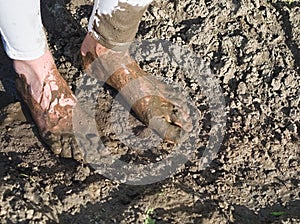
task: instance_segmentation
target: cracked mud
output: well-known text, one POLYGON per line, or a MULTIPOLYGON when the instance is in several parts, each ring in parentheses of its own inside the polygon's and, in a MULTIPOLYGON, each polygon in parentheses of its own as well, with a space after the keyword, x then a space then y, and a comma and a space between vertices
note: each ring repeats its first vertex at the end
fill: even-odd
MULTIPOLYGON (((274 0, 214 1, 195 0, 179 1, 168 1, 156 0, 144 14, 137 36, 138 40, 162 39, 188 48, 194 54, 206 61, 217 78, 225 97, 227 120, 225 136, 217 157, 205 170, 199 169, 199 162, 211 130, 208 101, 200 84, 190 77, 182 75, 173 65, 163 61, 151 60, 157 51, 150 47, 147 61, 140 61, 140 66, 147 72, 168 83, 173 82, 187 92, 201 113, 201 131, 195 142, 195 155, 175 175, 158 183, 142 186, 132 186, 116 183, 95 172, 93 168, 68 159, 56 157, 39 139, 36 128, 28 112, 20 103, 20 98, 16 93, 12 64, 1 48, 0 55, 0 199, 0 223, 143 223, 147 218, 147 211, 153 209, 152 219, 160 223, 300 223, 300 50, 300 3, 274 0)), ((83 78, 78 52, 85 34, 89 15, 93 4, 87 0, 54 0, 48 2, 42 1, 43 20, 59 71, 74 91, 83 78)), ((135 150, 136 141, 126 145, 127 139, 120 140, 113 125, 116 118, 110 113, 115 103, 113 97, 118 93, 104 85, 98 95, 99 110, 95 113, 102 142, 109 149, 107 153, 115 155, 124 161, 145 164, 156 161, 167 156, 170 144, 158 142, 157 147, 142 151, 135 150)), ((145 127, 130 114, 128 120, 136 136, 157 141, 149 129, 145 127)))

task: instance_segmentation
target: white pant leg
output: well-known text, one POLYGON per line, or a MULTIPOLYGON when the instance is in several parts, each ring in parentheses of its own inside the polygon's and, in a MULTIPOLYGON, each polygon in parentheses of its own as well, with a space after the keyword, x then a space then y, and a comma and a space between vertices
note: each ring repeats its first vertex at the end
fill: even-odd
POLYGON ((100 44, 107 48, 112 49, 119 51, 127 50, 134 38, 138 29, 139 24, 143 14, 149 5, 153 0, 95 0, 94 5, 93 11, 89 21, 88 31, 100 44))
POLYGON ((120 8, 118 8, 118 4, 119 2, 123 3, 127 3, 133 6, 137 6, 141 7, 146 6, 152 2, 152 0, 96 0, 94 6, 97 10, 98 9, 101 14, 110 14, 115 10, 120 8))
POLYGON ((107 15, 107 14, 111 15, 114 10, 118 10, 119 9, 118 6, 119 2, 123 3, 127 3, 133 6, 143 7, 148 5, 154 0, 95 0, 94 3, 93 11, 89 21, 88 31, 91 32, 93 28, 93 24, 96 18, 95 19, 96 12, 100 13, 101 14, 107 15))
POLYGON ((47 42, 42 23, 41 19, 40 4, 40 0, 0 0, 0 32, 1 32, 5 50, 8 56, 13 59, 22 60, 30 60, 35 59, 43 55, 47 48, 47 42))

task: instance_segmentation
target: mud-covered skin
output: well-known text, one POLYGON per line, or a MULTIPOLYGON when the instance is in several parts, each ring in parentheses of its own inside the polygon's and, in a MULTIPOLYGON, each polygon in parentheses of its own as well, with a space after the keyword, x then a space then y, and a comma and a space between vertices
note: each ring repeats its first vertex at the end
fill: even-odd
MULTIPOLYGON (((1 202, 0 219, 2 223, 37 223, 41 224, 56 223, 114 223, 119 224, 144 223, 150 209, 154 210, 152 217, 159 224, 197 223, 210 224, 228 223, 239 224, 300 224, 299 166, 300 126, 299 94, 300 78, 297 62, 294 53, 299 52, 300 34, 300 5, 294 0, 292 4, 278 0, 252 0, 234 1, 222 0, 200 1, 196 0, 176 1, 156 0, 145 13, 137 37, 143 39, 159 39, 168 40, 190 48, 192 52, 207 59, 218 78, 225 95, 228 114, 226 136, 218 156, 206 170, 199 169, 199 160, 203 151, 203 144, 195 144, 196 158, 192 158, 175 176, 159 183, 146 186, 126 186, 109 180, 76 162, 56 157, 36 136, 37 132, 33 122, 9 118, 5 123, 0 125, 0 198, 1 202)), ((74 63, 73 57, 80 48, 83 38, 86 33, 84 29, 92 8, 90 0, 73 0, 66 6, 63 0, 42 1, 47 7, 43 12, 51 48, 55 50, 55 59, 59 70, 69 85, 74 85, 81 79, 80 70, 80 63, 74 63)), ((166 81, 171 80, 184 88, 193 98, 196 105, 204 114, 209 117, 206 99, 200 95, 201 89, 192 79, 185 79, 177 73, 170 64, 158 63, 149 60, 140 64, 143 70, 166 81), (161 76, 160 70, 166 71, 161 76)), ((15 96, 9 61, 4 53, 0 53, 0 102, 1 108, 0 119, 17 113, 19 99, 15 96)), ((139 153, 123 144, 107 141, 107 145, 116 156, 124 152, 127 160, 139 153)), ((103 113, 109 113, 113 98, 107 90, 99 91, 103 113)), ((155 57, 156 49, 150 49, 149 56, 155 57)), ((200 141, 207 142, 206 136, 200 135, 200 141)), ((107 126, 107 133, 111 133, 115 130, 107 126)), ((211 130, 207 124, 203 123, 207 131, 211 130)), ((164 144, 158 148, 168 150, 164 144)))
POLYGON ((173 143, 181 142, 181 137, 185 134, 182 132, 187 132, 191 131, 192 125, 188 108, 185 101, 185 97, 163 83, 154 77, 152 77, 140 68, 140 66, 131 58, 127 52, 118 52, 104 48, 103 48, 100 55, 95 52, 87 52, 86 56, 82 56, 83 63, 86 73, 106 83, 119 91, 126 102, 141 121, 149 127, 157 132, 159 136, 168 142, 173 143))
POLYGON ((28 86, 25 76, 21 74, 16 81, 16 86, 18 91, 31 113, 31 115, 36 124, 43 141, 50 147, 54 154, 69 158, 73 158, 79 161, 83 161, 83 157, 82 153, 78 147, 73 135, 72 120, 72 114, 73 108, 76 104, 76 99, 72 92, 56 68, 53 68, 49 75, 45 78, 42 93, 41 102, 36 101, 31 94, 30 86, 28 86), (44 97, 51 97, 49 105, 44 110, 41 106, 44 97), (51 89, 50 94, 45 95, 46 91, 46 88, 50 88, 55 87, 54 89, 51 89))

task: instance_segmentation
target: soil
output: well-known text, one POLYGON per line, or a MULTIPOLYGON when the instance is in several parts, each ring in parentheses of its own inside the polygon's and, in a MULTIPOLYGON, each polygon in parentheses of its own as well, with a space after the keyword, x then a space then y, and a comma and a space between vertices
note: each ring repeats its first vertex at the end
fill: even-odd
MULTIPOLYGON (((199 163, 211 126, 203 122, 199 136, 194 146, 195 156, 191 157, 182 168, 170 177, 153 184, 135 186, 113 181, 95 171, 93 167, 81 164, 73 160, 56 157, 38 137, 37 129, 15 90, 12 63, 1 49, 0 56, 0 199, 0 223, 150 223, 154 221, 158 223, 300 223, 300 65, 300 1, 254 0, 234 1, 220 0, 205 0, 167 1, 157 0, 152 4, 144 15, 136 38, 142 40, 161 39, 187 48, 195 55, 209 63, 210 68, 217 78, 225 97, 227 119, 225 136, 216 158, 204 169, 199 168, 199 163)), ((85 35, 89 16, 92 9, 92 2, 87 0, 53 0, 42 2, 42 15, 50 46, 59 70, 74 91, 84 76, 78 55, 81 43, 85 35)), ((103 86, 100 93, 100 105, 97 117, 100 132, 109 139, 107 146, 113 154, 123 156, 125 161, 139 161, 143 163, 151 162, 154 157, 166 154, 167 144, 162 149, 145 151, 144 155, 139 155, 133 148, 122 143, 113 132, 106 118, 112 107, 115 91, 103 86)), ((140 61, 141 66, 148 72, 166 82, 171 81, 176 83, 188 93, 202 114, 202 121, 209 120, 209 110, 208 101, 199 84, 191 79, 181 77, 169 66, 151 60, 147 62, 140 61)), ((130 122, 137 127, 141 124, 131 116, 130 122)))

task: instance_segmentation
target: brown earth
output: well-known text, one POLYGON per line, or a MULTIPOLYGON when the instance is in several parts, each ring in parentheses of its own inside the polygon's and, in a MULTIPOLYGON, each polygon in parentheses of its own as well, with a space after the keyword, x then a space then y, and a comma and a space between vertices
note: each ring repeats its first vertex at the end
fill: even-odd
MULTIPOLYGON (((149 223, 154 220, 158 223, 300 223, 300 55, 300 1, 289 2, 276 0, 210 1, 206 0, 166 1, 158 0, 149 7, 143 18, 137 35, 137 39, 163 39, 187 48, 196 55, 209 62, 210 67, 218 79, 225 96, 227 115, 226 134, 216 159, 204 170, 199 169, 199 162, 207 135, 198 136, 202 143, 195 144, 195 156, 191 159, 174 175, 157 183, 143 186, 133 186, 114 182, 95 172, 92 167, 80 164, 72 160, 55 157, 48 148, 40 141, 34 124, 15 91, 12 64, 2 49, 0 55, 0 189, 0 223, 149 223), (153 210, 152 214, 146 214, 153 210)), ((42 2, 44 23, 58 68, 64 77, 75 90, 83 75, 78 56, 81 42, 85 34, 88 18, 92 9, 92 3, 87 0, 53 0, 42 2)), ((208 113, 207 99, 201 95, 201 85, 190 79, 179 79, 172 67, 158 62, 148 63, 140 62, 144 69, 165 81, 172 80, 187 91, 205 117, 208 113)), ((110 111, 114 91, 104 88, 100 94, 102 105, 97 119, 103 123, 98 124, 104 134, 111 133, 111 128, 105 118, 110 111)), ((136 155, 133 149, 117 141, 117 136, 107 136, 113 140, 107 145, 116 155, 121 154, 128 160, 135 160, 136 155)), ((202 128, 208 132, 211 126, 204 123, 202 128)), ((147 163, 147 157, 140 156, 147 163)))

